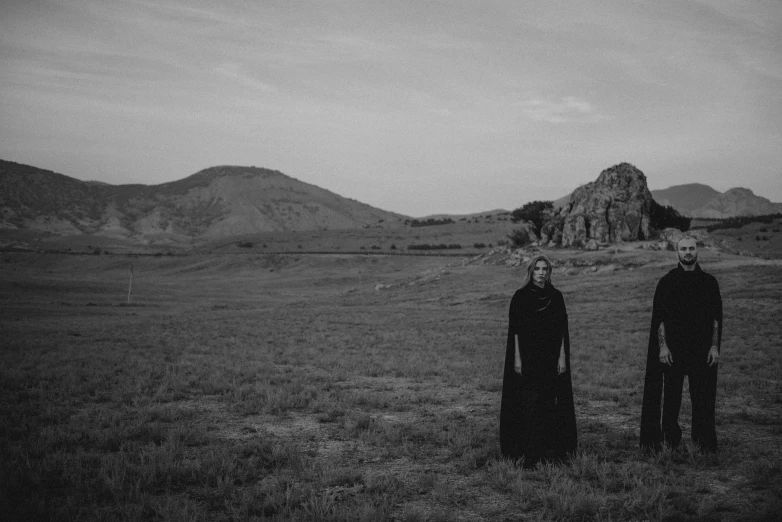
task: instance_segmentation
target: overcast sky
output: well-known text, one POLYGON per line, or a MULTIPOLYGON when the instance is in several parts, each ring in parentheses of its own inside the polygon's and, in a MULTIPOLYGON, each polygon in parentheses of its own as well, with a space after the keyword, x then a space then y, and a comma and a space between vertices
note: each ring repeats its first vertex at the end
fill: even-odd
POLYGON ((645 172, 651 189, 692 182, 706 183, 721 191, 740 185, 776 202, 782 198, 782 1, 703 0, 439 1, 259 0, 255 1, 145 0, 4 0, 0 5, 0 157, 91 181, 155 184, 180 179, 210 166, 227 164, 266 167, 372 205, 412 216, 515 208, 532 199, 555 199, 596 178, 604 168, 626 160, 645 172))

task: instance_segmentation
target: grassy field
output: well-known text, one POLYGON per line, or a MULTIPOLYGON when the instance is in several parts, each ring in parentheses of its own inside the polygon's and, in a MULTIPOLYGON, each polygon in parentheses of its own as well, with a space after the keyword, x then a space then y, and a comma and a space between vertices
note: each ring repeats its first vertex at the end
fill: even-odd
MULTIPOLYGON (((4 253, 0 267, 0 510, 3 520, 539 520, 774 520, 782 510, 782 376, 780 307, 782 263, 702 252, 703 267, 719 278, 725 304, 725 327, 716 419, 721 451, 714 457, 691 451, 646 457, 637 451, 642 383, 652 296, 656 282, 673 264, 670 252, 630 251, 555 252, 555 284, 564 292, 571 323, 573 380, 581 449, 570 464, 524 470, 500 459, 497 431, 508 304, 521 279, 521 270, 451 258, 340 256, 213 255, 174 257, 75 256, 4 253), (130 262, 135 266, 132 304, 126 304, 130 262)), ((689 404, 686 393, 681 420, 688 438, 689 404)))

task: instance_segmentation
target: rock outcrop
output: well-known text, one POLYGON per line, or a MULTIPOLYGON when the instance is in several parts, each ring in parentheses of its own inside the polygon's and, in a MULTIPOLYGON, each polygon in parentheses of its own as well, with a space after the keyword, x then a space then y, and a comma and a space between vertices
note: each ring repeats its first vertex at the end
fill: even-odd
POLYGON ((648 239, 650 235, 650 213, 653 199, 648 188, 645 175, 637 168, 627 163, 621 163, 603 171, 595 181, 577 188, 559 210, 559 217, 563 220, 561 245, 582 247, 592 240, 598 243, 610 243, 648 239))

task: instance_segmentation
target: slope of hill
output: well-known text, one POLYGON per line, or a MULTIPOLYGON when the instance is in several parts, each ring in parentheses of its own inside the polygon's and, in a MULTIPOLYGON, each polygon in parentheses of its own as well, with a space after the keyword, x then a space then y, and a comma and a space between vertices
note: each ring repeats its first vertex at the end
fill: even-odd
POLYGON ((717 196, 693 212, 695 217, 712 218, 722 218, 740 216, 765 215, 778 213, 782 212, 782 203, 773 203, 769 200, 760 196, 755 195, 751 190, 744 188, 733 188, 717 196))
POLYGON ((653 197, 660 205, 671 206, 683 215, 691 217, 724 219, 729 217, 763 215, 772 214, 782 212, 782 203, 773 203, 768 199, 755 195, 749 188, 733 188, 723 193, 719 192, 707 185, 695 183, 673 186, 666 189, 651 191, 653 197))
POLYGON ((139 242, 160 241, 189 242, 259 232, 360 228, 379 224, 400 222, 405 216, 381 210, 295 179, 273 170, 251 167, 225 166, 208 168, 184 179, 158 185, 112 185, 80 181, 63 175, 29 166, 0 160, 0 229, 12 229, 40 231, 56 234, 90 234, 127 238, 139 242))
POLYGON ((692 212, 708 203, 712 199, 720 195, 720 192, 707 185, 696 183, 673 186, 665 189, 651 191, 652 196, 658 204, 665 206, 671 206, 683 215, 692 216, 692 212))

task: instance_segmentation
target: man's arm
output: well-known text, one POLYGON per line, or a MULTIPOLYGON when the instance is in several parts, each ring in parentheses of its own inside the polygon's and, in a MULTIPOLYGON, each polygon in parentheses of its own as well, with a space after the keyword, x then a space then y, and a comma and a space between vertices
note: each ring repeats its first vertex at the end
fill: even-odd
POLYGON ((661 322, 658 327, 658 331, 657 332, 658 336, 659 350, 659 358, 661 363, 671 365, 673 361, 671 353, 667 345, 665 331, 665 327, 663 322, 661 322))
POLYGON ((712 366, 718 363, 720 355, 719 352, 719 321, 715 319, 713 323, 713 329, 711 345, 707 358, 708 365, 712 366))

